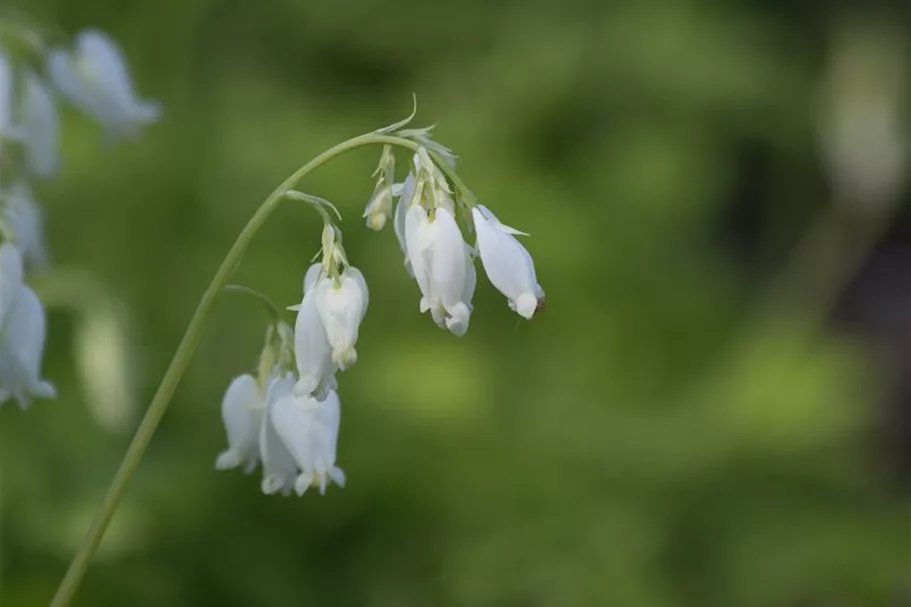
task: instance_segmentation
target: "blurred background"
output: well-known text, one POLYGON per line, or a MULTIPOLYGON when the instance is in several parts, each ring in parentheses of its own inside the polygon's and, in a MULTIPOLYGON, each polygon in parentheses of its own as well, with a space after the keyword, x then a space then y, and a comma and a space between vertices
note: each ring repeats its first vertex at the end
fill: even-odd
MULTIPOLYGON (((372 304, 360 333, 358 365, 340 376, 343 417, 338 458, 350 484, 299 499, 262 496, 257 475, 215 472, 214 459, 226 446, 219 404, 230 379, 255 367, 267 318, 251 300, 224 297, 74 604, 85 606, 309 605, 366 606, 878 607, 909 604, 911 444, 911 222, 908 169, 910 43, 908 1, 737 0, 391 1, 23 0, 5 5, 26 12, 64 41, 88 27, 102 28, 123 45, 139 94, 162 101, 165 117, 134 140, 112 148, 83 114, 65 111, 62 173, 35 191, 44 208, 54 269, 36 278, 51 305, 45 376, 57 385, 59 399, 0 410, 0 601, 4 607, 48 604, 206 285, 247 218, 279 181, 329 145, 400 119, 419 101, 418 125, 437 123, 436 137, 459 153, 461 177, 504 222, 524 230, 549 302, 534 322, 521 321, 481 276, 470 332, 458 340, 418 313, 418 289, 404 271, 394 234, 368 232, 360 218, 380 149, 357 150, 313 174, 304 187, 340 206, 349 257, 369 279, 372 304)), ((298 303, 303 272, 319 246, 319 220, 309 209, 283 206, 257 238, 234 280, 267 293, 283 306, 298 303)))

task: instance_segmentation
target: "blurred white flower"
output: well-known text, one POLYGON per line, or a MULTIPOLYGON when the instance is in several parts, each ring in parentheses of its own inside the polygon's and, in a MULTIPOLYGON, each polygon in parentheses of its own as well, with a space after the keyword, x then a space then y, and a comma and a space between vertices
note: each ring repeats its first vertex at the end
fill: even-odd
POLYGON ((54 398, 57 394, 52 384, 40 378, 46 331, 46 322, 44 308, 34 291, 22 283, 22 258, 18 250, 11 244, 5 242, 0 248, 0 404, 13 397, 22 409, 26 409, 34 398, 54 398))
POLYGON ((129 317, 121 303, 112 299, 100 298, 83 310, 74 334, 75 360, 82 390, 91 412, 100 425, 111 432, 123 432, 129 430, 137 407, 134 377, 134 351, 131 345, 129 333, 129 317))
POLYGON ((222 418, 225 426, 228 442, 228 449, 219 455, 215 464, 217 469, 222 470, 230 469, 243 465, 245 472, 250 473, 256 466, 259 456, 259 436, 265 409, 265 398, 261 394, 255 378, 251 375, 245 374, 235 378, 228 387, 222 402, 222 418))
POLYGON ((298 312, 294 330, 294 350, 299 379, 294 389, 296 395, 301 396, 315 395, 320 399, 325 398, 327 391, 336 387, 335 374, 338 368, 332 360, 332 348, 329 342, 316 305, 316 294, 313 288, 320 274, 322 268, 321 264, 313 264, 307 271, 304 281, 304 296, 301 304, 290 308, 298 312))
POLYGON ((345 370, 357 361, 357 353, 355 347, 358 338, 359 326, 365 316, 369 302, 369 292, 362 273, 354 267, 349 266, 344 269, 337 279, 324 275, 318 278, 314 287, 316 308, 325 330, 328 341, 332 349, 331 360, 341 370, 345 370))
POLYGON ((429 310, 438 326, 448 328, 454 335, 461 336, 467 332, 470 318, 471 304, 476 279, 468 248, 452 214, 448 209, 440 207, 430 213, 419 204, 414 203, 406 213, 406 243, 410 262, 422 296, 420 307, 421 313, 429 310))
POLYGON ((104 33, 94 30, 86 30, 81 33, 76 42, 76 48, 71 52, 61 49, 52 50, 49 55, 48 70, 54 83, 63 95, 105 127, 109 138, 114 139, 130 135, 143 126, 159 119, 161 112, 158 102, 140 101, 135 94, 130 76, 121 51, 114 41, 104 33))
POLYGON ((0 50, 0 136, 5 137, 10 137, 10 132, 13 126, 13 102, 14 74, 11 62, 7 54, 0 50))
POLYGON ((23 264, 20 249, 7 242, 0 245, 0 330, 4 327, 11 310, 23 287, 23 264))
POLYGON ((479 205, 472 212, 477 238, 477 245, 483 266, 491 283, 508 298, 511 309, 527 319, 531 319, 534 315, 545 295, 537 281, 533 261, 529 253, 514 235, 528 235, 501 223, 486 207, 479 205))
POLYGON ((821 149, 828 173, 837 195, 843 202, 874 210, 897 202, 908 179, 911 142, 907 117, 909 62, 904 33, 893 24, 881 22, 857 23, 849 21, 834 28, 833 45, 827 76, 824 83, 819 124, 821 149))
POLYGON ((343 488, 346 480, 344 472, 335 466, 337 441, 340 422, 340 403, 336 391, 330 391, 326 399, 321 402, 313 398, 299 398, 286 391, 282 396, 276 395, 269 403, 269 421, 299 470, 294 486, 295 493, 302 496, 310 486, 318 486, 323 495, 330 480, 343 488))
POLYGON ((58 170, 59 134, 59 120, 54 100, 44 81, 29 70, 25 75, 25 95, 21 123, 15 130, 24 147, 28 168, 33 175, 44 178, 52 176, 58 170))
POLYGON ((41 209, 35 201, 27 182, 19 181, 5 190, 2 194, 2 219, 13 236, 16 247, 20 250, 26 264, 41 267, 47 265, 48 258, 43 223, 43 215, 41 209))

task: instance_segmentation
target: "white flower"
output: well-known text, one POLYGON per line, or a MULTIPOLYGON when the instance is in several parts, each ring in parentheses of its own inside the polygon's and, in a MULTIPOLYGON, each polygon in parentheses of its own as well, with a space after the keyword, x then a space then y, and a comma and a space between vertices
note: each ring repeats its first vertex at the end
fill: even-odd
POLYGON ((0 248, 0 404, 13 397, 24 410, 34 398, 53 398, 57 395, 53 385, 40 379, 41 365, 46 333, 46 322, 44 308, 34 291, 22 283, 22 262, 20 253, 10 243, 4 243, 0 248))
POLYGON ((401 249, 405 256, 404 264, 409 275, 413 277, 414 275, 408 256, 406 238, 406 217, 414 194, 415 186, 415 177, 413 173, 409 173, 405 181, 401 184, 400 197, 395 211, 394 222, 395 233, 401 249))
POLYGON ((76 105, 104 126, 112 139, 131 134, 146 124, 156 121, 160 115, 160 105, 156 102, 141 101, 136 97, 128 70, 120 49, 112 39, 103 33, 95 30, 86 30, 79 35, 75 50, 70 52, 60 49, 50 51, 48 68, 51 78, 59 90, 76 105))
POLYGON ((327 391, 336 387, 335 374, 338 368, 332 360, 332 350, 316 306, 316 293, 313 287, 319 276, 322 264, 313 264, 307 271, 304 282, 304 295, 301 305, 291 307, 298 312, 294 332, 294 349, 299 379, 294 389, 295 393, 299 396, 315 395, 319 398, 325 398, 327 391))
POLYGON ((395 158, 391 145, 386 144, 384 148, 377 168, 373 175, 378 177, 376 187, 363 215, 367 220, 368 228, 378 231, 382 229, 392 214, 392 200, 394 195, 393 188, 394 188, 395 158))
POLYGON ((392 208, 393 190, 390 184, 383 183, 376 188, 372 196, 365 209, 363 216, 366 220, 367 227, 372 230, 379 231, 384 227, 388 219, 392 214, 392 208))
POLYGON ((2 207, 3 211, 2 220, 13 235, 16 246, 21 252, 25 262, 32 265, 43 266, 47 264, 47 252, 43 224, 43 216, 40 208, 36 203, 26 182, 18 182, 3 193, 2 207))
POLYGON ((346 481, 345 473, 335 465, 337 441, 340 422, 340 403, 336 391, 330 391, 326 399, 321 402, 313 398, 298 398, 289 392, 269 402, 269 421, 299 470, 294 486, 295 493, 302 496, 310 486, 318 486, 323 495, 330 480, 343 488, 346 481))
POLYGON ((13 99, 14 77, 12 65, 10 60, 6 53, 0 51, 0 135, 6 137, 10 137, 10 132, 13 127, 13 99))
POLYGON ((273 378, 270 384, 266 399, 266 413, 262 416, 259 432, 259 443, 260 455, 263 465, 263 475, 261 486, 263 493, 269 495, 279 492, 288 496, 292 491, 297 473, 297 464, 291 453, 282 441, 271 419, 270 413, 278 401, 288 397, 293 397, 293 390, 295 383, 295 379, 292 373, 287 373, 279 377, 273 378))
POLYGON ((228 442, 228 449, 219 455, 216 461, 216 468, 220 470, 230 469, 242 465, 247 473, 252 472, 258 462, 260 429, 265 410, 265 399, 261 395, 255 378, 251 375, 245 374, 235 378, 228 387, 222 402, 222 418, 225 426, 228 442))
POLYGON ((369 294, 366 283, 360 271, 350 265, 335 279, 328 276, 321 276, 314 287, 316 308, 332 350, 331 359, 342 371, 357 362, 357 353, 355 347, 358 336, 359 326, 366 313, 369 302, 369 294))
POLYGON ((23 265, 21 253, 16 247, 7 242, 0 245, 0 331, 4 327, 8 316, 23 287, 23 265))
POLYGON ((481 205, 471 210, 477 235, 477 244, 482 263, 491 283, 508 298, 510 308, 527 319, 531 319, 534 315, 545 295, 537 281, 533 261, 529 253, 514 235, 528 235, 501 223, 486 207, 481 205))
POLYGON ((25 75, 25 96, 21 124, 17 130, 25 149, 27 162, 30 172, 39 177, 49 177, 58 170, 59 121, 55 104, 50 92, 42 80, 29 70, 25 75))
POLYGON ((463 336, 468 328, 471 309, 471 300, 476 279, 468 248, 463 239, 455 219, 447 208, 435 208, 432 218, 420 204, 413 204, 406 214, 406 245, 414 275, 422 294, 420 305, 421 313, 429 310, 438 326, 444 326, 457 336, 463 336))

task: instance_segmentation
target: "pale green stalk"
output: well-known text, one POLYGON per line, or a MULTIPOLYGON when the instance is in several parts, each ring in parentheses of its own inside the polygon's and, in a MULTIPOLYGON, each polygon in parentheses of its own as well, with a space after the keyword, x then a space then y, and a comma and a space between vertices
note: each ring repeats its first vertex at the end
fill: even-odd
MULTIPOLYGON (((371 133, 354 138, 339 144, 322 153, 300 168, 273 191, 252 216, 235 241, 203 295, 185 333, 106 493, 88 532, 51 602, 51 607, 62 607, 69 604, 85 573, 123 496, 126 487, 136 470, 199 343, 217 297, 223 290, 241 261, 243 255, 253 238, 269 217, 285 199, 285 194, 312 171, 345 152, 359 147, 376 144, 392 144, 415 151, 420 147, 417 143, 400 137, 371 133)), ((453 170, 435 158, 446 175, 466 197, 471 195, 453 170)))

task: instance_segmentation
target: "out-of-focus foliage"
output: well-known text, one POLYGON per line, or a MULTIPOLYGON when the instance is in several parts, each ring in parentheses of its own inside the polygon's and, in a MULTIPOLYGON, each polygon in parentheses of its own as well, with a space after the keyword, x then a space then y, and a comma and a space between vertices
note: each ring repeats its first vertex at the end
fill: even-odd
MULTIPOLYGON (((420 123, 440 122, 435 135, 459 154, 463 179, 506 223, 527 231, 549 306, 533 323, 520 322, 482 277, 469 334, 459 341, 418 314, 418 295, 392 234, 368 232, 360 218, 380 149, 356 152, 315 173, 305 187, 342 208, 348 255, 371 282, 371 305, 359 339, 360 362, 342 377, 343 417, 338 456, 350 485, 300 499, 262 496, 256 477, 214 472, 214 458, 225 447, 218 403, 231 378, 254 367, 266 319, 253 303, 224 298, 75 603, 88 606, 237 605, 752 607, 878 607, 907 600, 909 564, 908 505, 890 487, 868 448, 885 389, 885 374, 863 336, 830 329, 806 334, 820 319, 790 313, 753 326, 752 304, 812 215, 831 203, 820 166, 815 119, 831 30, 838 19, 901 19, 907 2, 850 7, 813 3, 690 0, 436 3, 408 0, 328 2, 179 0, 20 0, 18 6, 66 38, 88 26, 103 28, 124 46, 139 90, 163 102, 165 118, 137 140, 111 151, 88 133, 97 127, 75 112, 66 115, 64 163, 59 179, 35 192, 45 206, 53 260, 88 268, 124 302, 132 322, 140 402, 147 404, 210 277, 248 216, 277 183, 328 145, 402 117, 417 93, 420 123), (725 221, 743 207, 759 210, 744 232, 725 221)), ((74 353, 87 349, 77 318, 52 308, 46 372, 61 396, 22 414, 11 406, 0 409, 0 601, 5 607, 47 603, 130 438, 99 426, 83 399, 74 353)), ((287 305, 299 302, 303 272, 319 245, 319 221, 310 211, 288 203, 259 235, 235 278, 287 305)))

